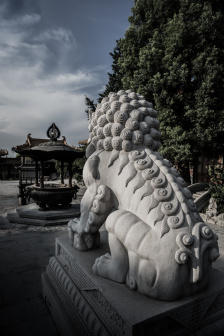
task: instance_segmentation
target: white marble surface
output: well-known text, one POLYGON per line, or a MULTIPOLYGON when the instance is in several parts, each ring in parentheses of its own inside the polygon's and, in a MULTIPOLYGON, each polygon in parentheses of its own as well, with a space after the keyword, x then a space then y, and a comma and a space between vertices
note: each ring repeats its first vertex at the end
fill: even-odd
POLYGON ((148 102, 141 96, 129 90, 125 91, 121 90, 117 93, 111 94, 98 105, 95 112, 90 112, 89 127, 90 135, 87 153, 88 158, 83 171, 83 176, 87 190, 81 201, 81 218, 69 222, 69 235, 71 243, 76 249, 84 251, 97 248, 99 244, 99 229, 104 222, 109 233, 109 243, 111 252, 97 259, 93 267, 93 271, 101 276, 121 283, 125 282, 128 287, 148 296, 158 299, 173 300, 183 296, 189 296, 205 288, 208 282, 212 262, 216 260, 218 256, 217 236, 203 221, 198 212, 189 189, 177 170, 164 158, 157 151, 160 146, 161 135, 159 129, 158 113, 153 108, 152 103, 148 102))

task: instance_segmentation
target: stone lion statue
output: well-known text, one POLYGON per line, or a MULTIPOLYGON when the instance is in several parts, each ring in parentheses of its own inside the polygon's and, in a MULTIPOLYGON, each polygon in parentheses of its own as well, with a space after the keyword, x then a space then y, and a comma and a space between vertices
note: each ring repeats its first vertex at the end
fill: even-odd
POLYGON ((122 90, 116 93, 110 93, 97 107, 95 112, 89 111, 89 126, 90 136, 86 154, 88 158, 83 171, 83 176, 87 189, 81 202, 81 217, 68 223, 71 244, 77 249, 83 251, 99 247, 100 240, 99 229, 104 223, 107 230, 111 254, 107 254, 98 258, 93 266, 93 272, 103 277, 122 283, 126 283, 129 288, 156 299, 167 300, 174 300, 184 296, 192 295, 205 288, 208 283, 212 263, 219 255, 216 234, 203 222, 193 201, 191 193, 179 173, 170 162, 157 152, 161 145, 161 136, 157 114, 152 105, 140 95, 129 90, 122 90))

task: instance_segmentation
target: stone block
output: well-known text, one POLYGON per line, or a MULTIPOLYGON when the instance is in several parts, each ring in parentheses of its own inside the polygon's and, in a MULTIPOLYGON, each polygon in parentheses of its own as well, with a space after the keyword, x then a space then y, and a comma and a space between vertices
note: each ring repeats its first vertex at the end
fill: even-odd
MULTIPOLYGON (((96 258, 109 251, 106 232, 101 232, 101 244, 99 249, 84 252, 78 251, 71 247, 67 237, 56 239, 56 255, 50 259, 46 272, 42 274, 42 290, 44 298, 54 318, 61 335, 65 336, 74 335, 147 335, 159 336, 164 335, 196 335, 206 335, 207 330, 224 330, 223 316, 224 312, 224 274, 212 268, 211 280, 207 289, 193 296, 170 302, 155 300, 127 288, 126 284, 120 284, 93 274, 92 267, 96 258)), ((224 334, 216 332, 216 336, 224 334)))

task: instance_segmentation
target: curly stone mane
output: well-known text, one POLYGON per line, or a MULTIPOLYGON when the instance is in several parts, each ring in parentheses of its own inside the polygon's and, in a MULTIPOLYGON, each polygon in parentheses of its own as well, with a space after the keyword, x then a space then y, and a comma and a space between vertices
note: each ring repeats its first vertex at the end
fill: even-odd
POLYGON ((152 149, 154 151, 158 150, 161 145, 161 134, 159 130, 159 122, 156 118, 158 112, 154 110, 152 104, 144 99, 144 97, 129 90, 121 90, 116 93, 110 93, 108 97, 103 99, 102 103, 98 104, 95 112, 89 111, 89 128, 90 136, 88 142, 93 144, 96 149, 100 150, 104 149, 111 152, 114 149, 118 151, 121 150, 128 152, 142 145, 146 148, 152 149))

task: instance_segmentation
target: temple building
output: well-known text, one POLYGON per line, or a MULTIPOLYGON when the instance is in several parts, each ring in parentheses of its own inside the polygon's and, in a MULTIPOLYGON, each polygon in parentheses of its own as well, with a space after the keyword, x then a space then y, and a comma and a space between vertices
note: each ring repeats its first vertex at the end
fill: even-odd
POLYGON ((4 180, 13 178, 14 179, 18 179, 19 175, 18 169, 17 171, 15 167, 15 166, 20 164, 20 158, 16 157, 16 158, 7 158, 8 152, 6 149, 0 149, 0 180, 4 180))

